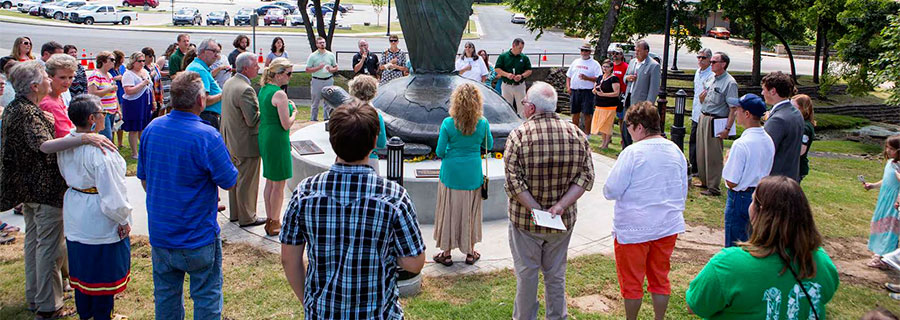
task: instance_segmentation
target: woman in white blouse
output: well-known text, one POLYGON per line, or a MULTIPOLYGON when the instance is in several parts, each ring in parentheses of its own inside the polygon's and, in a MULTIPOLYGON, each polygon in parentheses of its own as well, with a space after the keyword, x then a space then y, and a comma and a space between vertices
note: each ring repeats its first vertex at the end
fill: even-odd
POLYGON ((138 144, 142 130, 147 126, 152 119, 153 103, 152 82, 149 72, 143 68, 147 62, 145 55, 141 52, 135 52, 131 56, 126 68, 126 72, 122 75, 122 84, 124 88, 124 94, 122 97, 122 115, 123 119, 122 130, 129 133, 129 145, 132 151, 132 158, 138 159, 138 144))
POLYGON ((471 42, 466 42, 464 52, 456 62, 455 67, 460 76, 477 82, 484 83, 488 76, 489 72, 484 62, 480 60, 479 56, 476 53, 475 45, 471 42))
POLYGON ((687 164, 682 151, 673 143, 660 135, 660 119, 656 108, 652 103, 645 101, 628 108, 625 118, 627 129, 635 142, 621 152, 604 186, 604 194, 607 199, 616 200, 613 230, 616 268, 622 295, 625 300, 626 319, 636 319, 641 303, 645 274, 655 311, 663 313, 655 315, 657 319, 665 318, 665 311, 671 290, 668 278, 669 262, 678 234, 686 231, 683 216, 688 186, 687 181, 687 164))
MULTIPOLYGON (((90 145, 82 145, 77 147, 58 152, 57 157, 60 171, 70 189, 65 192, 63 210, 64 232, 66 239, 71 286, 75 289, 75 299, 77 311, 82 319, 94 317, 108 319, 113 309, 114 295, 125 290, 130 277, 130 243, 129 239, 132 207, 129 203, 126 194, 125 179, 126 163, 119 154, 90 145)), ((77 128, 68 136, 83 139, 103 129, 105 125, 105 112, 101 108, 100 97, 83 93, 72 100, 67 114, 77 128)))

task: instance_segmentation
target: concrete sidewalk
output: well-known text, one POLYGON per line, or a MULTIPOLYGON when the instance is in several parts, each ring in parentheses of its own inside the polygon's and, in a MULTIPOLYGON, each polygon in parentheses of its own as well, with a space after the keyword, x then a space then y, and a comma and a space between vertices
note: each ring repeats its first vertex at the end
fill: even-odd
MULTIPOLYGON (((613 241, 611 236, 614 201, 606 200, 602 195, 602 188, 615 160, 593 153, 595 181, 592 191, 586 192, 578 202, 578 218, 569 247, 569 258, 573 258, 581 255, 612 252, 613 241)), ((426 276, 461 275, 488 272, 512 268, 513 262, 508 239, 508 219, 483 222, 483 240, 475 247, 482 255, 482 260, 471 266, 463 263, 465 256, 458 251, 453 251, 455 264, 449 268, 432 262, 430 257, 438 252, 433 237, 434 225, 420 225, 421 232, 425 241, 427 262, 423 272, 426 276)), ((229 222, 227 210, 217 215, 223 241, 250 244, 276 254, 280 254, 280 243, 278 237, 266 237, 263 226, 240 228, 237 224, 229 222)), ((145 200, 146 196, 139 180, 135 177, 126 177, 126 184, 129 200, 134 208, 133 215, 132 235, 148 235, 145 200)), ((0 214, 0 220, 24 229, 24 218, 7 211, 0 214)), ((257 214, 260 218, 265 216, 265 209, 262 194, 265 179, 261 179, 257 214)), ((228 205, 228 191, 220 190, 221 203, 228 205)), ((286 191, 284 210, 291 193, 286 191)))

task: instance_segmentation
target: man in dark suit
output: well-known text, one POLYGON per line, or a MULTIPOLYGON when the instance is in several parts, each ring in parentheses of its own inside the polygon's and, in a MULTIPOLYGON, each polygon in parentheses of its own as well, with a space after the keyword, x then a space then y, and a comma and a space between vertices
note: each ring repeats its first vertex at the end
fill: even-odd
POLYGON ((767 74, 761 81, 763 95, 767 104, 773 105, 764 126, 765 130, 773 140, 776 148, 773 165, 770 175, 781 175, 789 177, 799 182, 799 166, 804 120, 800 111, 791 103, 790 98, 797 92, 794 83, 790 76, 778 71, 767 74))

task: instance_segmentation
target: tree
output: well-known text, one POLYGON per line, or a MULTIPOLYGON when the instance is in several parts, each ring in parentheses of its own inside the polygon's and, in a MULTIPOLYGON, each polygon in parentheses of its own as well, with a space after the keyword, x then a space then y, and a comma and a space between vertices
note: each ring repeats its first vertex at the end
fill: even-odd
MULTIPOLYGON (((380 26, 380 15, 382 12, 384 8, 385 4, 385 0, 371 0, 371 3, 375 12, 377 17, 376 24, 378 26, 380 26)), ((388 21, 388 24, 390 24, 390 21, 388 21)))
POLYGON ((876 63, 880 71, 877 74, 877 80, 885 82, 891 81, 895 83, 890 90, 890 96, 887 102, 893 105, 900 105, 900 75, 900 58, 897 54, 900 50, 900 15, 894 15, 889 18, 889 25, 884 28, 881 33, 883 40, 884 51, 881 54, 879 59, 876 63))
POLYGON ((678 70, 677 65, 677 60, 678 52, 681 47, 685 47, 690 52, 697 52, 702 49, 702 44, 699 37, 696 33, 692 33, 689 29, 682 25, 675 25, 670 32, 672 44, 672 48, 674 49, 672 70, 678 70))
POLYGON ((525 26, 532 32, 538 31, 537 39, 543 34, 544 29, 553 28, 563 28, 567 34, 594 39, 595 47, 595 59, 600 60, 605 58, 610 41, 623 41, 630 42, 634 36, 641 37, 651 32, 660 32, 663 28, 665 20, 658 17, 664 16, 665 8, 665 0, 602 0, 594 1, 572 0, 510 0, 511 7, 530 17, 525 26))
POLYGON ((339 13, 340 0, 335 0, 334 5, 334 12, 331 17, 328 29, 326 33, 321 0, 312 0, 313 8, 312 6, 316 21, 316 27, 315 32, 310 22, 311 21, 307 7, 310 0, 298 0, 298 10, 300 10, 304 23, 311 51, 316 51, 316 37, 323 37, 326 41, 326 49, 331 50, 334 31, 336 24, 336 18, 339 13))
POLYGON ((830 47, 834 41, 829 39, 837 39, 844 28, 837 20, 837 15, 844 10, 846 0, 815 0, 813 5, 807 11, 806 25, 816 25, 815 38, 815 49, 814 58, 813 83, 820 83, 820 74, 824 77, 827 73, 827 69, 828 65, 826 57, 829 53, 830 47))
POLYGON ((870 76, 878 71, 878 66, 872 64, 880 57, 883 52, 897 53, 888 51, 881 31, 889 25, 888 17, 900 11, 900 3, 890 0, 847 0, 846 9, 838 15, 838 19, 847 29, 842 38, 837 42, 836 47, 841 60, 853 66, 855 70, 854 74, 846 75, 844 79, 848 82, 851 94, 864 94, 873 89, 874 85, 870 76))

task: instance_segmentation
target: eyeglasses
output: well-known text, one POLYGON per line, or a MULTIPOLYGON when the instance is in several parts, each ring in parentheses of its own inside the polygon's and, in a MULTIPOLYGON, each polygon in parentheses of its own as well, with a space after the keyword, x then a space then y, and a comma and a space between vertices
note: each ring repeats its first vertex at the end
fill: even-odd
POLYGON ((97 114, 105 115, 110 114, 110 112, 105 110, 101 110, 99 111, 98 111, 91 113, 92 115, 97 114))
POLYGON ((210 49, 206 49, 207 51, 211 51, 215 53, 215 54, 219 54, 221 52, 220 50, 210 49))
POLYGON ((699 55, 696 58, 699 60, 703 60, 708 59, 710 58, 705 56, 699 55))

